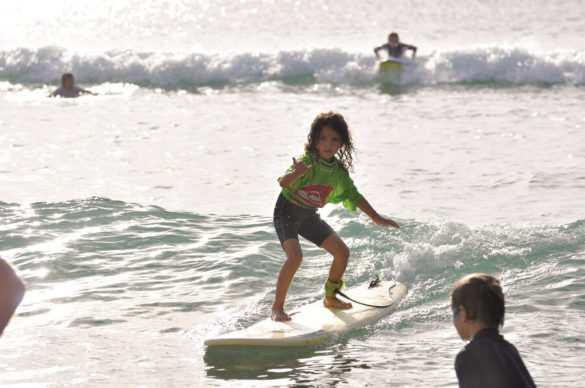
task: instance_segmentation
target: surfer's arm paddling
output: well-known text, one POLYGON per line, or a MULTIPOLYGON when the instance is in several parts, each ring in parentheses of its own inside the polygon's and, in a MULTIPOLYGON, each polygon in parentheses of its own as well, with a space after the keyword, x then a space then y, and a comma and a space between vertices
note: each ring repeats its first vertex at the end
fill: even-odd
POLYGON ((374 52, 375 54, 377 59, 380 59, 379 51, 385 49, 384 45, 379 46, 374 48, 374 52))

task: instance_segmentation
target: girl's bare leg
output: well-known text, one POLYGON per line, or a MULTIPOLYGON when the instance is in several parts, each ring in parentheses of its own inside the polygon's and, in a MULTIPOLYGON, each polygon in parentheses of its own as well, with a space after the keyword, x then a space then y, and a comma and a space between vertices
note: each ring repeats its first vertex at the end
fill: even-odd
MULTIPOLYGON (((346 245, 336 233, 333 233, 322 243, 321 247, 328 251, 333 257, 333 262, 332 262, 329 274, 329 280, 334 283, 339 283, 341 280, 347 266, 349 257, 349 249, 346 245)), ((330 308, 349 309, 352 307, 351 303, 347 303, 340 300, 333 296, 325 296, 324 302, 324 306, 330 308)))
POLYGON ((275 321, 287 321, 291 320, 290 316, 284 311, 284 305, 287 293, 292 282, 293 277, 300 266, 302 261, 302 252, 299 241, 293 238, 289 238, 283 242, 283 248, 286 254, 286 259, 279 273, 276 290, 275 300, 272 309, 271 319, 275 321))

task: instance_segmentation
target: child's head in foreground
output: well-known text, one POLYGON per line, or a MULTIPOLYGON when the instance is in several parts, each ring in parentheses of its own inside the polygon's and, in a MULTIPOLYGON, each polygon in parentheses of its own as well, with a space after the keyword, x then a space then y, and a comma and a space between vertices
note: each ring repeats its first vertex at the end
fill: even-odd
POLYGON ((471 340, 477 329, 486 328, 498 329, 503 326, 505 310, 504 297, 500 282, 492 276, 480 273, 474 273, 466 276, 460 279, 453 288, 451 295, 451 306, 453 313, 454 324, 461 338, 465 340, 471 340))
POLYGON ((353 157, 354 147, 347 123, 342 115, 336 112, 328 112, 320 114, 316 117, 311 125, 310 132, 307 137, 307 142, 305 145, 305 151, 311 153, 316 158, 321 158, 327 160, 335 155, 343 168, 353 171, 353 157))

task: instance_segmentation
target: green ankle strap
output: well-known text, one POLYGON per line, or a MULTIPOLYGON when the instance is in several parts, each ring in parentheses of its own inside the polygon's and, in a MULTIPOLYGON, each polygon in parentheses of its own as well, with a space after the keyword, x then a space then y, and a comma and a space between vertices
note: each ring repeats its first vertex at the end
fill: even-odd
POLYGON ((342 279, 339 283, 336 283, 332 282, 328 279, 325 285, 325 293, 327 296, 334 297, 336 293, 336 291, 340 291, 345 287, 345 283, 342 279))

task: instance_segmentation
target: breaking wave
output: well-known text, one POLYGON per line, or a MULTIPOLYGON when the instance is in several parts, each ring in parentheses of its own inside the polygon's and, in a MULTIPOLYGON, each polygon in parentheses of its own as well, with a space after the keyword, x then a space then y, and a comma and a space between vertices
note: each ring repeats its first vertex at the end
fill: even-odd
MULTIPOLYGON (((0 80, 20 84, 58 84, 61 72, 72 71, 80 83, 91 84, 118 82, 134 84, 145 87, 169 89, 191 89, 206 85, 215 86, 259 83, 269 81, 278 81, 291 84, 325 83, 356 86, 367 86, 381 82, 376 59, 370 54, 343 51, 339 49, 316 49, 297 51, 283 51, 276 53, 244 53, 229 55, 223 54, 138 52, 129 50, 91 54, 73 53, 58 47, 45 47, 37 49, 22 48, 0 52, 0 80)), ((442 84, 473 83, 514 85, 535 84, 552 85, 556 84, 585 85, 585 53, 577 51, 559 51, 541 54, 518 48, 507 49, 488 47, 435 52, 429 55, 421 55, 416 61, 406 60, 399 83, 429 86, 442 84)))

